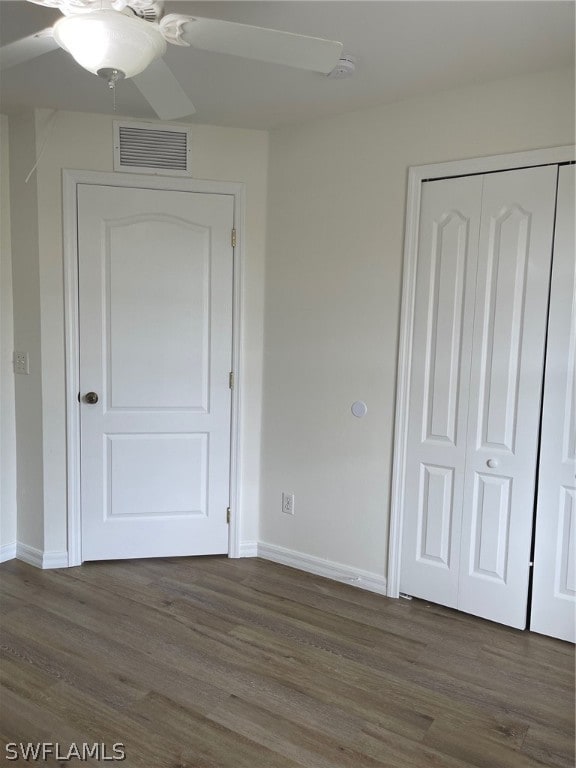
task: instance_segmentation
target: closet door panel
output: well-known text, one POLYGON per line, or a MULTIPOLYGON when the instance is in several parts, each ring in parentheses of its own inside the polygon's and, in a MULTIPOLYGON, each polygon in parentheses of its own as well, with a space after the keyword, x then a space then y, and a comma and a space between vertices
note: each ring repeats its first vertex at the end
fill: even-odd
POLYGON ((530 629, 571 642, 576 642, 576 373, 576 307, 575 166, 563 166, 559 172, 557 209, 544 389, 536 525, 532 602, 530 629))
POLYGON ((525 627, 538 443, 540 406, 554 218, 557 166, 546 166, 485 175, 483 189, 470 382, 470 403, 465 468, 458 609, 520 628, 525 627))
POLYGON ((457 602, 460 528, 465 451, 467 400, 474 293, 472 288, 475 279, 482 185, 481 176, 423 183, 416 289, 405 491, 405 510, 400 591, 455 607, 457 602))

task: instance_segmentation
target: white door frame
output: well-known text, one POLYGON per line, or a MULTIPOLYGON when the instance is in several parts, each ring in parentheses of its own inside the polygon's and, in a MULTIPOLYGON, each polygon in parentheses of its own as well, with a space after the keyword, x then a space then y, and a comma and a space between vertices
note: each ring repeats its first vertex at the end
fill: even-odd
POLYGON ((408 177, 402 295, 396 393, 393 466, 392 473, 390 528, 388 554, 387 597, 399 598, 402 532, 404 509, 404 492, 412 350, 415 292, 422 182, 429 180, 569 162, 573 162, 575 158, 575 146, 559 147, 410 167, 408 177))
POLYGON ((229 558, 240 558, 240 524, 241 472, 242 462, 240 432, 242 427, 242 352, 243 348, 242 321, 243 252, 245 209, 245 184, 240 182, 226 182, 136 174, 73 170, 63 170, 64 295, 65 310, 66 404, 68 567, 82 564, 81 533, 80 467, 80 416, 78 399, 79 387, 79 325, 77 188, 79 184, 230 195, 234 197, 234 227, 236 231, 236 245, 234 249, 233 278, 233 298, 232 369, 234 373, 234 386, 232 390, 230 480, 230 506, 232 511, 229 529, 229 558))

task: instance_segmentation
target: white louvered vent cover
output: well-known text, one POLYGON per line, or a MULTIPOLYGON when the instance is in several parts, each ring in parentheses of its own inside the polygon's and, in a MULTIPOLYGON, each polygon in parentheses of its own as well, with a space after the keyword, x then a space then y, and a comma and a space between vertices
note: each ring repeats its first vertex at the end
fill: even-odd
POLYGON ((169 175, 191 175, 190 164, 190 129, 181 127, 149 125, 145 123, 127 123, 114 121, 114 171, 142 172, 169 175))

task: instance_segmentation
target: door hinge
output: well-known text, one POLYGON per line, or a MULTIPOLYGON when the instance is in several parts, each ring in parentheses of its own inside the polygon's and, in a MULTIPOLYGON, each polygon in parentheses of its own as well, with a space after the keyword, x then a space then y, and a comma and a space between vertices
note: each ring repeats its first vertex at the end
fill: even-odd
POLYGON ((231 234, 231 244, 232 248, 235 248, 237 244, 237 233, 235 228, 233 228, 231 234))
POLYGON ((231 372, 229 374, 229 388, 232 389, 234 388, 234 374, 235 373, 231 372))
POLYGON ((226 520, 227 524, 230 524, 231 516, 231 510, 229 506, 227 509, 226 520))

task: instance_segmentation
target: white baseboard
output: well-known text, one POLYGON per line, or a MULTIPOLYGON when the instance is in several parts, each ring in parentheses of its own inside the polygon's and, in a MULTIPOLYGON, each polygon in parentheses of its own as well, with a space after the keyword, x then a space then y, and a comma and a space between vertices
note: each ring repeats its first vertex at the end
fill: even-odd
POLYGON ((16 553, 16 557, 20 560, 28 564, 38 568, 42 568, 42 551, 34 547, 32 547, 21 542, 17 542, 16 553))
POLYGON ((42 562, 42 568, 45 569, 68 568, 69 564, 67 549, 62 551, 52 551, 44 552, 42 562))
POLYGON ((258 541, 257 552, 259 557, 334 580, 386 596, 386 577, 359 569, 301 553, 278 546, 258 541))
MULTIPOLYGON (((263 542, 247 541, 240 544, 240 558, 258 557, 370 591, 386 596, 386 581, 385 577, 352 567, 263 542)), ((21 542, 0 546, 0 563, 15 557, 37 568, 45 569, 68 568, 68 553, 64 551, 44 552, 21 542)))
POLYGON ((245 541, 240 543, 240 547, 239 558, 250 558, 258 556, 258 541, 245 541))
POLYGON ((11 543, 0 546, 0 563, 16 558, 16 542, 11 543))
POLYGON ((63 568, 68 566, 68 555, 67 551, 51 551, 45 552, 39 549, 32 547, 21 542, 17 542, 16 547, 16 557, 20 560, 38 568, 45 569, 63 568))

